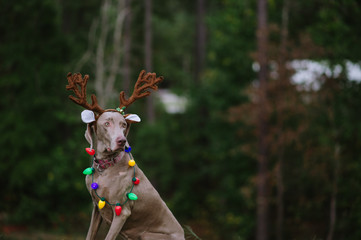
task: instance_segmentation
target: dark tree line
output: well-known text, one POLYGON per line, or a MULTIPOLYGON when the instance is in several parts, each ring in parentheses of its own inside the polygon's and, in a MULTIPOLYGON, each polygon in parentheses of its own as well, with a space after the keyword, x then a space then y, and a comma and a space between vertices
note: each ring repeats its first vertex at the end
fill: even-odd
POLYGON ((0 212, 0 231, 30 223, 29 229, 49 229, 71 235, 85 233, 88 225, 91 203, 81 173, 89 160, 83 149, 88 146, 83 136, 84 127, 79 118, 81 110, 69 101, 65 89, 67 72, 79 71, 90 74, 89 91, 103 97, 107 108, 116 103, 118 92, 124 89, 129 93, 140 69, 148 69, 166 77, 161 86, 187 98, 186 112, 169 115, 156 97, 133 106, 128 110, 148 120, 133 127, 129 137, 137 162, 153 183, 181 223, 189 226, 203 239, 360 239, 359 223, 361 217, 359 192, 361 187, 360 140, 360 83, 349 78, 346 66, 349 61, 359 65, 361 56, 360 2, 352 0, 331 1, 321 0, 294 1, 284 0, 169 1, 91 0, 86 2, 39 0, 1 2, 0 13, 0 88, 2 99, 0 103, 1 159, 0 174, 3 185, 0 212), (303 59, 327 63, 330 69, 342 69, 337 73, 320 75, 311 80, 320 87, 314 89, 305 87, 292 81, 294 69, 290 68, 291 61, 303 59))

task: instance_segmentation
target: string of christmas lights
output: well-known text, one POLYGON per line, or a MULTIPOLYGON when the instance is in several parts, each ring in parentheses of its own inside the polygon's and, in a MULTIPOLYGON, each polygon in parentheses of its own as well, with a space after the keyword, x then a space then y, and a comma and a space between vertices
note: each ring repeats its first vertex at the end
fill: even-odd
POLYGON ((95 170, 93 167, 95 159, 96 159, 95 150, 90 148, 86 148, 86 151, 89 155, 94 156, 92 162, 92 167, 86 168, 83 172, 84 175, 92 175, 92 180, 91 187, 94 191, 97 197, 99 198, 98 207, 100 209, 104 208, 105 204, 107 204, 111 206, 115 206, 115 212, 118 217, 121 214, 122 206, 128 202, 128 200, 130 200, 134 201, 138 199, 138 196, 134 193, 132 192, 135 185, 138 185, 141 181, 136 177, 135 172, 136 174, 135 167, 135 161, 132 156, 131 151, 131 147, 125 147, 125 152, 129 154, 130 160, 128 161, 128 165, 133 168, 134 171, 132 181, 132 186, 130 191, 125 194, 126 196, 126 200, 122 203, 119 202, 115 203, 111 203, 104 198, 98 195, 97 190, 100 187, 98 183, 94 182, 94 174, 95 170))

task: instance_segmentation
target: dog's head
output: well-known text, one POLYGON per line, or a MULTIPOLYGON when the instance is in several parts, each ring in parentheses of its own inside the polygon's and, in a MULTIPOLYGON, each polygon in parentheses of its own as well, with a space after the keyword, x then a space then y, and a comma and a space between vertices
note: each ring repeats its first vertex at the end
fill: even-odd
POLYGON ((150 95, 150 89, 157 90, 158 88, 157 84, 163 80, 163 76, 157 77, 155 73, 146 73, 143 69, 140 73, 132 94, 127 100, 124 91, 120 92, 120 105, 115 109, 111 109, 105 110, 99 106, 95 95, 91 96, 92 103, 91 104, 87 102, 86 91, 86 87, 89 76, 85 74, 84 79, 80 73, 76 74, 68 73, 67 77, 68 81, 67 90, 72 90, 76 96, 68 96, 72 101, 89 110, 84 110, 81 115, 83 122, 87 123, 86 138, 91 145, 91 149, 93 145, 93 135, 96 142, 96 146, 98 154, 107 155, 113 155, 123 150, 127 143, 126 137, 129 131, 130 124, 136 122, 140 122, 140 118, 134 114, 125 114, 124 110, 136 100, 150 95))
POLYGON ((85 137, 92 147, 93 145, 93 139, 95 140, 97 153, 103 155, 115 155, 124 150, 127 143, 127 136, 129 132, 130 124, 140 122, 140 118, 135 114, 128 114, 124 115, 117 111, 107 111, 98 116, 96 119, 94 114, 88 110, 84 110, 82 113, 82 120, 87 123, 87 128, 85 133, 85 137))

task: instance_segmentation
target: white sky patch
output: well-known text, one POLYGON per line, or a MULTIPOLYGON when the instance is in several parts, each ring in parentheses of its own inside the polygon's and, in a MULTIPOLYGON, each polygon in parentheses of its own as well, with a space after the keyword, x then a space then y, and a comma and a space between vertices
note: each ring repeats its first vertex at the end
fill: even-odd
MULTIPOLYGON (((343 65, 336 65, 331 68, 327 61, 314 61, 306 59, 302 60, 294 60, 288 63, 288 67, 294 70, 295 72, 291 78, 291 82, 297 85, 302 89, 308 90, 312 90, 316 91, 320 89, 322 83, 320 80, 323 75, 330 77, 339 77, 343 70, 343 65)), ((168 89, 160 89, 155 93, 163 105, 167 113, 174 114, 180 113, 184 113, 186 109, 188 101, 186 97, 177 95, 173 93, 168 89)), ((354 81, 361 82, 361 68, 360 64, 349 61, 345 61, 345 73, 347 77, 350 81, 354 81)), ((252 65, 253 71, 258 72, 260 68, 259 64, 255 61, 252 65)), ((272 66, 277 63, 272 64, 271 74, 277 74, 273 76, 278 76, 277 70, 277 66, 272 66)))
POLYGON ((354 81, 360 82, 361 80, 361 68, 359 64, 353 63, 349 61, 347 61, 346 64, 346 68, 348 79, 354 81))
MULTIPOLYGON (((321 87, 321 82, 319 81, 320 77, 324 75, 328 77, 338 77, 342 72, 344 68, 340 65, 336 65, 331 68, 326 61, 322 61, 318 62, 310 60, 304 59, 306 60, 294 60, 289 63, 289 67, 295 70, 295 74, 291 77, 291 81, 295 84, 302 86, 305 90, 317 90, 321 87)), ((348 79, 352 81, 361 81, 361 68, 359 64, 350 62, 351 61, 346 61, 345 64, 346 69, 345 70, 348 79)))
POLYGON ((157 91, 157 95, 160 100, 164 106, 167 113, 173 114, 180 113, 184 113, 186 109, 187 103, 187 98, 183 96, 179 96, 171 92, 170 90, 166 89, 161 89, 157 91))

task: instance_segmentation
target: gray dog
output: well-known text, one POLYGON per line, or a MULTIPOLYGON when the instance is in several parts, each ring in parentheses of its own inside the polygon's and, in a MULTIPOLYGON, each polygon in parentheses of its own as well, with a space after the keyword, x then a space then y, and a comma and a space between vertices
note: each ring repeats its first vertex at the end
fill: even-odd
POLYGON ((131 123, 139 122, 140 118, 134 114, 124 114, 124 109, 136 100, 149 95, 148 89, 157 90, 157 85, 163 78, 153 73, 146 73, 142 71, 135 86, 132 96, 126 101, 124 92, 120 92, 120 106, 116 109, 103 110, 97 103, 96 97, 92 95, 92 105, 86 101, 86 86, 88 79, 87 74, 84 78, 79 74, 67 74, 69 84, 65 88, 74 91, 75 96, 69 96, 74 102, 88 109, 82 112, 82 119, 87 125, 85 136, 91 147, 86 150, 90 155, 94 155, 93 165, 84 171, 86 175, 86 184, 94 203, 90 226, 86 239, 94 239, 103 219, 111 226, 106 237, 107 240, 115 239, 119 234, 122 239, 143 240, 173 240, 184 239, 184 231, 155 189, 133 159, 127 138, 131 123))

